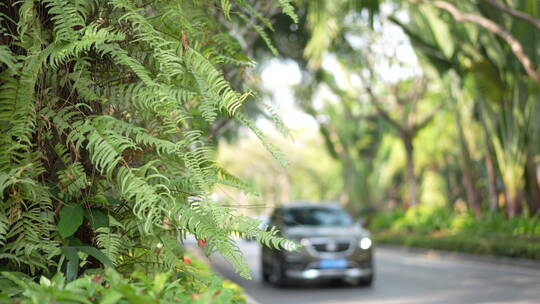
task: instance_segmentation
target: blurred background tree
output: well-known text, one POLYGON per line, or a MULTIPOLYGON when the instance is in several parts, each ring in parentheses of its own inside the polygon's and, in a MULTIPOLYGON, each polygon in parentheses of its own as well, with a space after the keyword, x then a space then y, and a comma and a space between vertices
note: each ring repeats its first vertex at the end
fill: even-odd
MULTIPOLYGON (((334 196, 356 212, 363 212, 392 209, 403 225, 407 220, 416 224, 432 222, 433 230, 465 226, 464 217, 478 218, 500 226, 500 222, 485 219, 494 217, 534 219, 540 206, 539 167, 539 76, 539 1, 518 1, 484 0, 455 2, 443 1, 375 1, 295 1, 300 23, 296 24, 279 16, 272 19, 276 31, 267 33, 284 61, 291 62, 301 71, 301 79, 294 87, 296 105, 315 120, 327 154, 340 165, 341 193, 334 196)), ((258 47, 264 41, 254 43, 254 54, 263 61, 268 52, 258 47)), ((303 188, 303 178, 294 178, 287 187, 303 188)), ((397 217, 381 228, 401 223, 397 217)), ((527 230, 540 232, 535 223, 527 230)), ((311 149, 320 151, 323 145, 312 145, 311 149)), ((271 96, 277 92, 266 92, 271 96)))

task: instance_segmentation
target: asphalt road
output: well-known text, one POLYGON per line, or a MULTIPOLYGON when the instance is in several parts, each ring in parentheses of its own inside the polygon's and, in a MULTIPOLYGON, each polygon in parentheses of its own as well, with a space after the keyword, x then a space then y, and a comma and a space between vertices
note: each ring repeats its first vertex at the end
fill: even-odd
POLYGON ((253 272, 253 280, 246 280, 238 276, 224 259, 218 256, 211 259, 214 269, 219 273, 242 286, 253 299, 262 304, 285 304, 289 303, 300 304, 305 303, 316 304, 347 303, 411 304, 443 303, 454 304, 474 303, 493 304, 514 303, 518 304, 540 303, 540 268, 531 268, 514 266, 437 256, 432 254, 421 254, 389 249, 375 248, 376 278, 372 287, 361 287, 347 286, 334 281, 309 285, 303 284, 283 289, 268 285, 262 282, 259 270, 259 256, 260 250, 257 244, 241 241, 241 247, 253 272))

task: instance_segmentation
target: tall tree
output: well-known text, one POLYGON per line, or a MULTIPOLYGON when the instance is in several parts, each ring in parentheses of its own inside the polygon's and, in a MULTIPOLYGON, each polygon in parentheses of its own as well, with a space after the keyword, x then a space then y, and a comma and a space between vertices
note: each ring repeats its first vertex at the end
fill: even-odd
POLYGON ((368 84, 365 84, 367 92, 369 96, 369 100, 381 117, 390 124, 398 135, 404 147, 406 156, 406 176, 408 191, 408 206, 414 206, 419 203, 418 184, 418 178, 415 172, 414 149, 414 141, 419 132, 429 124, 434 118, 440 107, 436 108, 422 118, 418 118, 417 107, 418 102, 422 100, 426 90, 425 83, 426 79, 420 79, 412 83, 406 92, 401 92, 399 85, 391 86, 392 95, 384 95, 393 99, 394 107, 398 112, 399 119, 394 118, 382 104, 380 95, 376 95, 368 84))
MULTIPOLYGON (((526 178, 524 173, 528 158, 536 154, 538 128, 535 123, 536 119, 538 92, 538 76, 535 68, 538 64, 539 53, 537 45, 539 33, 530 21, 538 14, 537 2, 518 2, 512 7, 500 2, 490 1, 482 1, 476 4, 468 3, 452 4, 445 1, 421 2, 411 6, 411 21, 406 25, 394 19, 410 36, 419 54, 444 74, 449 69, 457 71, 464 83, 473 83, 477 103, 483 114, 481 118, 487 136, 491 143, 487 146, 486 153, 494 153, 494 157, 488 155, 488 164, 491 159, 496 160, 504 186, 504 190, 508 215, 513 216, 528 204, 524 205, 523 194, 528 184, 531 189, 537 188, 538 183, 537 179, 526 178), (449 14, 452 19, 448 20, 444 14, 449 14)), ((489 178, 490 188, 495 188, 492 171, 489 178)), ((492 207, 496 201, 492 191, 492 207)))

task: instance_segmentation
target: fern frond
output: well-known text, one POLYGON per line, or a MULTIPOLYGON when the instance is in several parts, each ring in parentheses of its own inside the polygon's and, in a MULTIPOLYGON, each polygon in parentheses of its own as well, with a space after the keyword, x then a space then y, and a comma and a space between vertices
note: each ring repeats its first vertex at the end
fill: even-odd
POLYGON ((294 23, 298 23, 299 22, 299 18, 297 14, 296 15, 295 10, 291 3, 293 1, 289 0, 279 0, 279 5, 282 9, 283 13, 289 16, 294 22, 294 23))
POLYGON ((96 230, 96 240, 98 247, 113 263, 113 264, 117 265, 117 260, 124 248, 126 248, 125 240, 118 234, 112 232, 110 227, 101 227, 96 230))
POLYGON ((81 163, 77 162, 71 164, 64 170, 58 171, 58 176, 60 183, 61 190, 68 195, 72 197, 80 196, 82 190, 89 186, 89 182, 83 167, 81 163))
MULTIPOLYGON (((244 0, 236 0, 237 4, 244 8, 248 11, 248 15, 253 16, 258 20, 263 23, 266 27, 272 31, 274 31, 274 29, 272 23, 268 19, 263 16, 248 3, 244 0)), ((247 21, 247 17, 243 15, 239 15, 242 17, 247 21)))
POLYGON ((266 33, 264 28, 252 22, 246 17, 242 15, 239 16, 245 21, 246 25, 256 31, 263 40, 268 48, 269 48, 271 52, 274 56, 278 56, 279 54, 278 50, 277 49, 273 44, 270 38, 267 33, 266 33))
POLYGON ((5 254, 12 255, 17 263, 25 265, 29 268, 31 273, 35 273, 38 269, 45 270, 54 264, 54 260, 48 258, 58 251, 59 243, 52 238, 52 234, 55 229, 52 220, 52 204, 48 194, 45 188, 34 183, 18 183, 14 185, 20 195, 18 202, 17 197, 12 196, 5 203, 5 208, 7 208, 8 220, 8 229, 4 235, 4 239, 10 239, 0 250, 0 255, 5 254), (50 240, 45 242, 42 240, 50 240))
POLYGON ((4 64, 7 68, 13 71, 16 69, 16 60, 14 55, 8 47, 4 45, 0 45, 0 64, 4 64))
POLYGON ((74 72, 69 74, 68 77, 73 83, 73 87, 76 91, 79 98, 85 102, 98 101, 102 99, 98 92, 95 91, 97 86, 93 80, 90 72, 91 64, 87 61, 83 59, 76 59, 74 67, 74 72))
POLYGON ((203 101, 200 107, 203 112, 203 116, 211 123, 217 115, 214 109, 216 106, 221 109, 225 110, 232 116, 241 105, 245 98, 233 90, 228 83, 210 62, 203 56, 193 49, 187 49, 184 55, 184 58, 188 67, 193 74, 197 82, 203 101))
POLYGON ((72 133, 69 131, 79 128, 84 122, 82 114, 82 109, 87 108, 87 104, 81 103, 71 106, 66 106, 61 109, 57 111, 54 110, 55 103, 44 107, 40 110, 39 115, 47 120, 48 123, 58 131, 58 133, 62 135, 72 133))
POLYGON ((245 192, 246 193, 259 196, 259 194, 253 187, 252 185, 243 181, 239 178, 230 173, 223 168, 219 167, 218 168, 219 178, 217 182, 221 184, 236 188, 245 192))
POLYGON ((31 152, 32 142, 32 134, 35 127, 36 114, 35 103, 35 87, 42 60, 41 55, 35 54, 28 57, 20 71, 20 78, 18 79, 8 76, 4 76, 5 81, 0 87, 0 146, 7 148, 0 158, 0 170, 4 170, 8 169, 11 163, 17 163, 23 158, 28 158, 23 154, 31 152))
POLYGON ((90 154, 90 158, 92 162, 100 172, 107 173, 107 176, 112 176, 113 171, 122 160, 122 152, 128 149, 139 149, 130 139, 119 134, 107 128, 103 125, 98 124, 94 124, 88 128, 89 132, 86 138, 88 142, 86 146, 90 154))
POLYGON ((230 1, 231 0, 221 0, 220 3, 221 7, 226 18, 230 20, 230 12, 232 5, 230 1))
POLYGON ((8 231, 9 226, 9 222, 7 217, 5 214, 5 210, 2 210, 1 214, 0 212, 0 245, 3 246, 6 244, 6 235, 8 231))
POLYGON ((270 115, 270 117, 276 128, 279 132, 285 136, 287 136, 291 133, 289 129, 283 121, 280 116, 277 112, 275 108, 270 105, 266 103, 263 103, 263 106, 270 115))
POLYGON ((109 28, 98 28, 98 24, 90 24, 82 29, 80 37, 76 36, 71 38, 77 38, 74 40, 68 40, 65 36, 62 40, 51 45, 45 52, 48 56, 48 62, 51 67, 57 68, 71 58, 77 58, 83 53, 88 52, 94 45, 99 52, 101 44, 114 41, 121 41, 125 39, 125 35, 116 32, 109 28))
POLYGON ((272 144, 261 130, 255 126, 255 124, 246 117, 241 112, 235 112, 235 118, 246 126, 258 137, 261 142, 265 147, 271 154, 280 164, 284 169, 288 170, 288 163, 285 156, 279 149, 279 148, 272 144))
POLYGON ((54 32, 54 37, 55 41, 74 41, 85 26, 85 20, 81 10, 79 10, 84 8, 80 6, 75 6, 70 1, 64 0, 43 0, 48 11, 52 15, 51 20, 55 23, 54 32))
POLYGON ((132 202, 133 206, 132 208, 134 215, 144 222, 143 227, 145 233, 149 233, 153 231, 155 225, 159 223, 161 219, 161 211, 164 205, 166 205, 170 198, 166 193, 162 194, 159 187, 151 186, 142 178, 135 175, 130 168, 120 167, 116 176, 116 182, 118 186, 118 190, 121 197, 127 201, 132 202))

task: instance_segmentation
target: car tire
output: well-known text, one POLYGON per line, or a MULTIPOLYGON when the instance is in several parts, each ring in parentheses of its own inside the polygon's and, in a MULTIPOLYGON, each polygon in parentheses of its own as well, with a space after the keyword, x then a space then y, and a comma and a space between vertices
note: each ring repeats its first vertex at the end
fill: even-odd
POLYGON ((261 268, 262 278, 263 282, 268 283, 269 283, 270 278, 270 274, 268 270, 268 268, 265 264, 264 261, 261 261, 261 268))
MULTIPOLYGON (((279 257, 274 257, 272 260, 271 271, 268 276, 268 279, 270 283, 278 287, 286 287, 288 282, 287 283, 288 279, 285 272, 285 266, 283 260, 279 257)), ((263 276, 264 278, 264 273, 263 276)))
POLYGON ((374 277, 375 276, 371 275, 365 278, 359 279, 356 285, 362 287, 368 287, 372 286, 374 278, 374 277))

